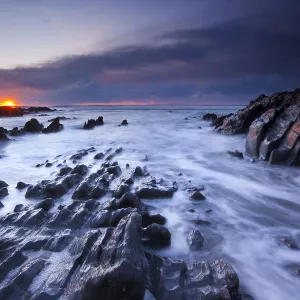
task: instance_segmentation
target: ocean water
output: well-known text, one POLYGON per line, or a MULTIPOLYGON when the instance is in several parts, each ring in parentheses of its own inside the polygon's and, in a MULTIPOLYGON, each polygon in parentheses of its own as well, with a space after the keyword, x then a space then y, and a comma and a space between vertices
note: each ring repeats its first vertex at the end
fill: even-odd
MULTIPOLYGON (((228 136, 215 133, 208 123, 201 120, 204 113, 211 112, 222 114, 238 111, 239 107, 109 107, 65 107, 45 116, 29 115, 22 117, 0 119, 0 126, 10 129, 16 126, 22 127, 29 118, 35 117, 45 125, 49 124, 48 120, 59 115, 77 119, 63 121, 64 131, 53 134, 28 134, 0 144, 0 179, 9 183, 9 195, 1 200, 5 207, 0 210, 0 215, 12 211, 16 204, 33 203, 37 201, 24 198, 25 191, 18 191, 15 187, 18 181, 35 184, 40 180, 53 178, 59 169, 57 165, 66 159, 69 166, 73 166, 70 156, 80 150, 94 146, 99 153, 111 148, 123 147, 123 152, 114 158, 123 169, 128 162, 131 167, 146 166, 151 175, 171 181, 177 181, 180 187, 190 182, 196 186, 204 184, 206 201, 191 201, 186 192, 180 188, 171 199, 146 200, 153 212, 159 213, 168 218, 167 226, 172 233, 172 246, 156 252, 173 258, 194 260, 223 258, 232 264, 240 279, 241 291, 259 300, 288 300, 300 299, 300 277, 295 274, 300 265, 300 250, 290 248, 280 242, 281 237, 289 238, 300 247, 300 169, 281 166, 270 166, 262 161, 252 162, 247 157, 241 160, 228 156, 226 151, 236 149, 244 152, 245 135, 228 136), (193 229, 199 229, 205 240, 203 248, 197 252, 190 252, 186 243, 187 232, 193 229), (82 130, 82 125, 87 119, 96 118, 102 114, 106 125, 96 127, 92 130, 82 130), (51 168, 34 166, 47 160, 54 163, 51 168), (199 219, 209 221, 209 225, 196 225, 192 220, 199 219), (128 119, 129 126, 117 127, 123 119, 128 119), (196 209, 193 213, 187 210, 196 209), (146 154, 149 160, 144 160, 146 154)), ((81 162, 91 166, 91 170, 97 170, 103 161, 94 161, 94 152, 83 158, 81 162)), ((55 203, 69 201, 71 196, 70 192, 55 203)))

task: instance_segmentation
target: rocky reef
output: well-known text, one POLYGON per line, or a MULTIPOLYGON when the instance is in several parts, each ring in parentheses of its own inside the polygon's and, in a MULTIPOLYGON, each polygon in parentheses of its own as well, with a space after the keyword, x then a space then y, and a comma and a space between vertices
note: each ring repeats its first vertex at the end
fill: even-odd
POLYGON ((290 92, 286 92, 276 93, 270 96, 261 95, 256 99, 250 102, 248 106, 236 113, 218 117, 214 114, 207 114, 202 119, 211 121, 217 132, 229 134, 247 133, 245 152, 251 157, 267 161, 272 164, 300 165, 300 88, 290 92))
MULTIPOLYGON (((25 197, 32 198, 32 204, 25 205, 19 204, 15 206, 14 211, 0 217, 0 299, 99 299, 99 294, 104 299, 155 299, 159 300, 176 299, 230 299, 235 300, 242 299, 239 293, 239 279, 232 266, 220 259, 209 261, 197 261, 193 262, 163 258, 153 253, 151 249, 167 247, 172 243, 172 235, 165 225, 168 220, 163 215, 151 213, 151 207, 144 203, 143 199, 160 199, 171 198, 178 188, 177 183, 155 178, 149 174, 145 168, 138 167, 121 169, 117 161, 111 162, 112 158, 120 154, 122 147, 115 150, 107 151, 98 158, 103 160, 97 172, 91 173, 87 165, 79 164, 74 166, 62 165, 52 180, 44 180, 32 185, 19 182, 16 187, 26 190, 25 197), (68 200, 61 202, 61 197, 68 194, 68 200)), ((188 233, 186 241, 192 251, 200 251, 205 239, 198 230, 188 233)), ((204 188, 188 186, 186 190, 187 196, 204 188)), ((95 148, 84 149, 86 155, 95 152, 95 148)), ((1 188, 9 188, 5 182, 1 181, 1 188)))
POLYGON ((48 107, 17 107, 3 106, 1 107, 0 108, 0 117, 19 117, 24 115, 27 114, 42 112, 52 112, 57 111, 56 109, 52 109, 48 107))

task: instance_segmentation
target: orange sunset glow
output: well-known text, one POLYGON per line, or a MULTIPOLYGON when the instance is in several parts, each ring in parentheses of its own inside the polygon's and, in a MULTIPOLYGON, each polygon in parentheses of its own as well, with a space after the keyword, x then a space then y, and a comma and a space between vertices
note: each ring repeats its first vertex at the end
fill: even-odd
POLYGON ((17 105, 13 99, 7 99, 3 100, 1 103, 0 101, 0 106, 6 106, 13 107, 17 106, 17 105))

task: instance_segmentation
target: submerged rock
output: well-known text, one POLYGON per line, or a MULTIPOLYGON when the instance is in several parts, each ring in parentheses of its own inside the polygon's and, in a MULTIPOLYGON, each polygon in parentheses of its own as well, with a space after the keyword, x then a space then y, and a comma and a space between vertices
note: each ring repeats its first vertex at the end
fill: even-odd
POLYGON ((195 191, 190 194, 190 198, 194 200, 204 200, 207 198, 199 191, 195 191))
POLYGON ((0 180, 0 188, 8 187, 9 185, 4 181, 0 180))
POLYGON ((125 126, 129 124, 126 119, 122 121, 120 125, 121 126, 125 126))
POLYGON ((244 155, 243 157, 243 153, 237 150, 229 151, 228 149, 227 154, 230 155, 232 157, 237 157, 235 158, 243 159, 244 155))
POLYGON ((104 158, 104 154, 101 152, 99 153, 97 153, 94 157, 94 159, 103 159, 104 158))

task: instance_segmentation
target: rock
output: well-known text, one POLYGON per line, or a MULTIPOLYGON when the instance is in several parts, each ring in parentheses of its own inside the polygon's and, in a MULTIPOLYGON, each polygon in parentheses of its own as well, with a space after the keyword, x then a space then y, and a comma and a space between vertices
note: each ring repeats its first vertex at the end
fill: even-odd
POLYGON ((41 132, 43 128, 43 125, 38 122, 38 120, 33 118, 34 119, 29 120, 24 126, 24 130, 25 132, 34 133, 41 132))
POLYGON ((9 190, 5 187, 1 188, 0 189, 0 198, 3 198, 9 194, 8 191, 9 190))
POLYGON ((140 215, 142 215, 142 226, 145 227, 146 227, 154 223, 161 225, 165 225, 167 221, 167 219, 166 218, 159 214, 152 214, 152 215, 148 212, 144 212, 140 215))
MULTIPOLYGON (((57 118, 59 121, 70 120, 72 119, 64 116, 59 116, 55 118, 53 118, 48 120, 48 122, 52 122, 56 120, 57 118)), ((49 115, 45 115, 43 116, 47 116, 49 115)), ((77 118, 72 118, 75 119, 77 118)))
POLYGON ((2 127, 0 127, 0 141, 6 141, 10 139, 7 137, 5 129, 2 127))
POLYGON ((264 160, 268 160, 271 153, 274 149, 278 147, 283 137, 287 132, 290 127, 296 120, 300 115, 300 105, 298 106, 292 106, 283 111, 275 120, 273 125, 269 128, 265 134, 264 138, 260 145, 259 150, 259 158, 264 160))
POLYGON ((166 258, 162 258, 146 251, 145 253, 149 266, 149 279, 150 277, 149 289, 156 299, 209 299, 213 300, 222 299, 242 299, 240 298, 231 298, 231 292, 237 293, 239 286, 239 279, 232 266, 222 260, 208 261, 185 262, 180 260, 173 260, 166 258))
POLYGON ((294 163, 297 159, 297 157, 300 157, 299 153, 300 129, 300 120, 299 120, 292 125, 283 138, 278 148, 273 150, 270 155, 269 162, 271 164, 285 163, 291 165, 289 164, 294 164, 294 163))
POLYGON ((78 160, 82 158, 84 156, 88 155, 88 151, 86 150, 79 150, 81 151, 77 151, 79 152, 75 154, 70 157, 70 160, 78 160))
POLYGON ((107 171, 110 175, 111 174, 118 176, 122 173, 121 168, 118 166, 111 166, 107 168, 107 171))
POLYGON ((42 208, 45 211, 47 211, 51 209, 54 205, 54 200, 51 198, 47 198, 34 205, 34 209, 38 209, 42 208))
POLYGON ((16 117, 23 116, 23 112, 22 109, 21 109, 14 107, 14 108, 7 106, 1 106, 0 109, 0 117, 16 117))
POLYGON ((195 209, 188 209, 188 211, 194 213, 195 211, 195 209))
POLYGON ((17 204, 14 209, 14 212, 19 212, 23 210, 24 206, 23 204, 17 204))
POLYGON ((128 125, 128 123, 126 119, 122 121, 120 125, 120 126, 124 126, 128 125))
POLYGON ((194 230, 190 232, 189 233, 187 236, 187 242, 189 246, 190 250, 194 251, 197 250, 201 249, 203 245, 204 239, 199 230, 194 230))
POLYGON ((83 176, 87 174, 88 172, 88 167, 86 165, 82 164, 80 165, 75 166, 73 170, 72 169, 71 174, 78 174, 83 176))
POLYGON ((157 183, 155 179, 154 179, 147 182, 145 182, 140 186, 136 188, 136 195, 140 198, 144 199, 163 198, 168 198, 172 197, 175 191, 177 191, 177 186, 174 182, 172 185, 168 184, 167 184, 162 180, 158 181, 157 183))
POLYGON ((168 229, 161 225, 154 223, 150 225, 143 229, 142 234, 143 237, 142 242, 147 245, 149 246, 156 247, 160 247, 169 246, 171 243, 171 234, 168 229))
POLYGON ((102 299, 143 299, 147 282, 148 265, 144 255, 144 250, 140 243, 141 218, 137 213, 133 213, 122 219, 115 230, 108 230, 105 237, 97 240, 89 252, 81 267, 71 279, 68 288, 70 299, 97 299, 100 294, 102 299), (129 239, 132 242, 128 243, 129 239))
POLYGON ((263 138, 266 131, 271 125, 272 124, 277 113, 276 109, 272 108, 263 114, 258 118, 251 123, 247 137, 246 144, 246 152, 249 156, 254 157, 258 157, 259 151, 259 146, 263 138))
POLYGON ((206 198, 202 193, 198 191, 195 191, 190 194, 190 198, 196 200, 205 200, 206 198))
POLYGON ((208 121, 212 121, 216 120, 218 116, 216 114, 212 113, 206 113, 208 114, 204 114, 204 116, 202 118, 203 120, 208 121))
POLYGON ((195 220, 191 220, 191 222, 197 225, 209 225, 212 223, 206 220, 196 219, 195 220))
POLYGON ((127 208, 129 207, 134 208, 140 208, 142 204, 141 203, 140 199, 134 194, 130 192, 126 192, 125 195, 124 193, 120 199, 115 199, 111 202, 110 207, 110 208, 114 209, 127 208))
POLYGON ((29 186, 30 185, 23 182, 18 182, 16 188, 20 190, 21 190, 29 186))
POLYGON ((0 180, 0 189, 6 187, 10 186, 4 181, 0 180))
POLYGON ((204 212, 206 213, 211 213, 212 211, 212 209, 209 209, 204 212))
POLYGON ((4 207, 3 203, 0 201, 0 209, 4 207))
POLYGON ((125 184, 127 183, 123 183, 119 185, 117 189, 113 192, 113 196, 117 198, 121 198, 124 194, 130 191, 130 189, 129 185, 125 184))
POLYGON ((64 167, 63 166, 57 174, 57 176, 64 176, 68 174, 72 171, 72 168, 67 166, 64 167))
POLYGON ((285 237, 281 238, 280 237, 280 242, 285 245, 289 248, 294 249, 298 249, 297 245, 290 239, 285 237))
POLYGON ((137 166, 134 171, 133 174, 135 176, 139 177, 144 176, 144 172, 142 168, 139 166, 137 166))
POLYGON ((51 167, 53 164, 49 162, 47 163, 46 163, 45 167, 51 167))
POLYGON ((99 153, 97 153, 94 157, 94 159, 103 159, 104 158, 104 154, 101 152, 99 153))
POLYGON ((60 121, 59 117, 58 117, 54 119, 49 126, 43 129, 42 128, 42 133, 53 133, 61 131, 63 129, 63 125, 60 122, 60 121))
POLYGON ((235 158, 243 159, 243 153, 237 150, 229 151, 228 149, 227 154, 230 155, 232 157, 237 157, 235 158))
POLYGON ((19 127, 14 127, 13 129, 8 132, 10 136, 19 136, 25 133, 23 128, 19 129, 17 128, 19 127))
POLYGON ((101 116, 99 116, 97 120, 91 119, 90 119, 86 122, 84 124, 83 129, 92 129, 96 126, 102 125, 104 124, 103 117, 101 116))

